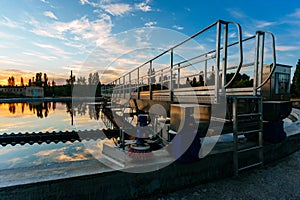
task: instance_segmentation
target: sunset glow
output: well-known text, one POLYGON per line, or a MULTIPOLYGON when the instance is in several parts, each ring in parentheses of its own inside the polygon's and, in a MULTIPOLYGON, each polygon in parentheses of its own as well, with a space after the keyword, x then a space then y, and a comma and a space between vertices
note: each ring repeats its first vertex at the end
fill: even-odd
MULTIPOLYGON (((298 31, 300 27, 300 8, 297 1, 292 1, 288 3, 272 2, 272 12, 267 12, 270 8, 270 1, 243 1, 239 2, 229 1, 202 2, 198 1, 172 1, 171 6, 169 1, 141 0, 132 2, 126 1, 79 0, 75 1, 43 0, 5 1, 0 2, 0 85, 6 85, 9 76, 14 76, 16 84, 20 86, 20 78, 23 77, 25 85, 38 72, 47 73, 49 80, 54 80, 58 84, 64 84, 72 69, 76 77, 87 76, 91 72, 105 72, 109 64, 129 49, 127 44, 115 36, 123 32, 138 28, 159 27, 176 31, 189 36, 219 19, 238 22, 242 25, 244 37, 255 34, 255 31, 259 29, 273 32, 276 37, 277 62, 295 66, 300 47, 298 31), (91 64, 89 60, 90 56, 99 50, 102 60, 91 64)), ((121 60, 117 65, 111 66, 109 73, 102 77, 104 83, 112 79, 152 57, 136 55, 144 58, 133 60, 121 60), (135 64, 120 71, 120 66, 127 66, 135 61, 135 64)), ((144 48, 150 45, 145 36, 148 32, 137 32, 137 37, 131 43, 137 49, 144 48)), ((161 45, 167 47, 171 44, 161 45)), ((230 36, 235 37, 233 32, 230 36)))

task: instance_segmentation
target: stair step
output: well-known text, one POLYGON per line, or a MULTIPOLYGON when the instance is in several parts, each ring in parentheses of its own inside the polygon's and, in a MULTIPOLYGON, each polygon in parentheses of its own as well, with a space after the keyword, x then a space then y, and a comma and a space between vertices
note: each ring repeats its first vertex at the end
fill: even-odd
POLYGON ((257 133, 263 130, 259 129, 255 129, 257 130, 242 131, 237 132, 236 134, 239 135, 249 134, 253 133, 257 133))
POLYGON ((255 163, 244 167, 239 168, 238 171, 246 170, 247 169, 258 166, 263 164, 263 162, 257 162, 259 163, 255 163))
POLYGON ((260 99, 263 97, 259 96, 238 96, 234 98, 238 99, 260 99))
POLYGON ((263 147, 259 145, 260 146, 256 146, 248 148, 243 149, 236 151, 239 153, 247 152, 250 151, 260 149, 263 147))
POLYGON ((249 117, 256 116, 260 116, 263 114, 261 113, 249 113, 245 114, 238 114, 237 117, 249 117))

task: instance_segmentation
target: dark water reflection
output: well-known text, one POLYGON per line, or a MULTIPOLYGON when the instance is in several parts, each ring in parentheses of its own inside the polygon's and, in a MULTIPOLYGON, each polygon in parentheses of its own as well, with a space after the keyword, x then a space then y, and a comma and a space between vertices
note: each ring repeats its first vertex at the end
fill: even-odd
POLYGON ((77 102, 76 104, 72 104, 72 102, 32 102, 30 103, 0 103, 0 134, 6 133, 31 132, 35 132, 40 131, 44 132, 49 131, 56 131, 73 130, 77 129, 81 130, 90 129, 114 128, 112 124, 107 122, 107 120, 101 110, 101 104, 93 104, 85 102, 77 102))
MULTIPOLYGON (((100 103, 79 102, 72 105, 71 102, 33 102, 29 103, 0 103, 0 134, 7 133, 43 132, 79 130, 84 130, 110 128, 114 128, 112 124, 105 116, 102 112, 100 103)), ((94 159, 100 157, 101 147, 102 140, 91 140, 93 141, 76 142, 56 143, 45 144, 47 143, 30 145, 28 144, 22 145, 18 144, 14 146, 8 145, 4 147, 0 145, 0 170, 3 170, 17 168, 41 166, 47 166, 52 163, 56 163, 73 162, 94 159)))
MULTIPOLYGON (((89 114, 90 119, 93 119, 98 120, 101 106, 100 104, 87 104, 83 102, 74 104, 72 104, 72 102, 39 102, 35 103, 0 103, 0 107, 7 107, 10 114, 16 114, 17 109, 21 109, 20 110, 23 115, 25 111, 25 109, 29 110, 32 114, 37 116, 38 118, 42 118, 47 117, 50 111, 55 111, 56 109, 56 104, 60 104, 65 105, 67 113, 75 115, 77 114, 82 116, 83 115, 89 114)), ((4 114, 5 114, 5 110, 1 110, 1 112, 0 116, 4 114)))

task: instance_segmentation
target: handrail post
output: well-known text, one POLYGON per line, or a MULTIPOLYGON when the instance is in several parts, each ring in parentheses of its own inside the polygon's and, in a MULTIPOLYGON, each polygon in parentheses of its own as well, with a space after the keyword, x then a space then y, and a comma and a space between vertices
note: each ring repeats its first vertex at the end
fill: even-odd
POLYGON ((140 99, 140 79, 139 75, 140 73, 139 74, 140 69, 139 71, 140 68, 137 68, 137 87, 138 99, 140 99))
MULTIPOLYGON (((258 81, 259 85, 261 84, 263 79, 262 80, 263 72, 264 56, 264 46, 265 34, 263 31, 261 35, 260 48, 260 55, 259 60, 258 81)), ((259 88, 256 90, 260 91, 261 89, 259 88)))
POLYGON ((129 98, 131 98, 132 86, 131 76, 131 72, 129 72, 129 98))
POLYGON ((178 70, 177 83, 177 88, 180 88, 180 77, 181 79, 180 74, 180 62, 178 65, 178 70))
POLYGON ((173 101, 173 90, 174 90, 173 86, 174 88, 173 83, 173 49, 171 49, 171 50, 170 54, 171 52, 170 65, 170 85, 169 83, 170 91, 170 101, 173 101))
POLYGON ((163 74, 163 70, 161 70, 161 90, 163 90, 163 86, 164 82, 163 77, 164 79, 163 74))
POLYGON ((258 72, 259 58, 260 48, 259 50, 260 40, 260 33, 258 30, 256 33, 256 38, 255 55, 254 66, 253 83, 253 96, 256 96, 257 94, 258 78, 257 76, 258 72))
POLYGON ((204 86, 208 85, 207 84, 207 57, 208 57, 206 53, 205 55, 204 69, 204 86))
POLYGON ((152 87, 152 61, 151 59, 149 65, 150 63, 150 65, 148 77, 149 77, 149 97, 151 101, 152 99, 152 94, 153 96, 152 87))
POLYGON ((216 55, 215 78, 215 95, 214 102, 217 103, 219 102, 219 77, 220 61, 220 48, 221 32, 221 24, 220 20, 217 24, 216 42, 216 55))
POLYGON ((222 75, 222 95, 225 95, 226 93, 226 87, 225 89, 226 81, 227 65, 227 50, 228 46, 227 48, 228 42, 228 24, 224 24, 224 30, 223 28, 224 33, 223 50, 223 58, 222 75))
POLYGON ((126 98, 125 95, 126 93, 125 84, 126 86, 125 82, 126 78, 125 80, 125 76, 123 76, 123 96, 124 100, 126 98))

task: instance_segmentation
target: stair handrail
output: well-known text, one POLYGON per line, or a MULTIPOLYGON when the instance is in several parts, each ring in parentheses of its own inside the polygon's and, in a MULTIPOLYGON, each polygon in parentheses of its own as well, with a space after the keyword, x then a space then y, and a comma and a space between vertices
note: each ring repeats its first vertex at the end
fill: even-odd
MULTIPOLYGON (((267 34, 271 36, 272 42, 272 48, 273 64, 272 62, 270 66, 273 68, 270 70, 270 72, 266 79, 260 83, 260 85, 255 88, 256 90, 259 89, 266 84, 269 79, 270 79, 274 72, 276 67, 276 56, 275 41, 275 37, 271 32, 265 31, 257 31, 260 33, 267 34)), ((262 69, 263 67, 263 63, 261 63, 262 69)))
MULTIPOLYGON (((240 24, 239 24, 235 22, 228 22, 228 24, 233 24, 237 27, 238 33, 238 42, 237 42, 239 46, 239 52, 240 56, 239 60, 239 64, 236 72, 229 82, 224 85, 224 88, 227 88, 234 80, 239 73, 242 67, 243 63, 243 48, 242 41, 243 43, 242 34, 242 30, 240 24)), ((225 47, 228 48, 228 47, 229 46, 225 47)), ((224 75, 225 77, 227 76, 225 75, 224 75)), ((224 46, 223 48, 225 48, 224 46)))

